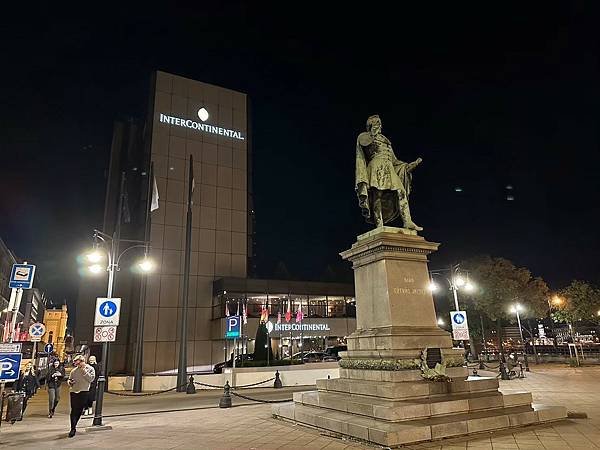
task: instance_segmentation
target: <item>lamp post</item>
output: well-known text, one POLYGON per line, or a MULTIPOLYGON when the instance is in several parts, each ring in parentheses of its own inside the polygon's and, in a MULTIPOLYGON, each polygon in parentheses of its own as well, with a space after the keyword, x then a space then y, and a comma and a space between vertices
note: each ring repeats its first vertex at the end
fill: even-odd
MULTIPOLYGON (((107 248, 108 264, 105 270, 108 272, 107 298, 112 298, 114 289, 115 278, 116 272, 120 270, 119 264, 123 255, 134 248, 145 248, 144 259, 137 264, 142 272, 150 272, 154 266, 153 262, 148 258, 148 244, 141 241, 119 239, 117 230, 113 233, 112 237, 101 231, 95 229, 94 234, 95 243, 93 252, 87 255, 88 260, 94 264, 89 267, 90 272, 96 274, 102 272, 103 268, 99 263, 103 258, 102 254, 99 250, 101 241, 107 248), (128 247, 123 251, 119 253, 119 247, 121 241, 133 244, 128 247)), ((106 382, 108 358, 108 343, 103 341, 102 352, 102 362, 98 379, 98 385, 96 395, 96 405, 93 423, 94 426, 102 426, 102 418, 103 398, 106 382)))
POLYGON ((523 345, 524 360, 525 362, 526 371, 528 372, 530 371, 528 363, 527 353, 525 348, 525 344, 521 323, 520 317, 520 313, 519 313, 523 308, 520 304, 516 304, 512 307, 511 311, 515 313, 516 313, 517 320, 520 334, 521 341, 523 345))
MULTIPOLYGON (((437 291, 439 288, 434 280, 434 276, 450 272, 450 277, 444 277, 446 280, 453 295, 454 306, 456 311, 460 310, 458 298, 458 291, 461 289, 467 292, 472 292, 475 287, 470 281, 467 272, 466 279, 459 271, 459 264, 452 264, 449 269, 435 270, 430 271, 431 280, 429 288, 433 292, 437 291)), ((473 339, 469 340, 471 352, 474 358, 478 358, 473 339)), ((466 340, 462 342, 465 349, 466 349, 467 342, 466 340)))
MULTIPOLYGON (((145 248, 144 259, 138 264, 142 272, 148 272, 152 270, 154 265, 148 257, 149 246, 147 242, 136 240, 121 239, 120 236, 124 194, 125 174, 123 171, 121 178, 120 193, 118 205, 117 219, 115 229, 112 236, 99 230, 94 230, 94 249, 87 255, 87 259, 92 265, 88 268, 91 273, 98 274, 105 269, 108 273, 107 298, 112 298, 116 272, 119 271, 119 263, 124 254, 135 248, 145 248), (99 250, 101 246, 104 246, 108 259, 106 269, 100 264, 104 257, 103 253, 99 250), (126 242, 130 244, 126 249, 119 253, 119 249, 121 242, 126 242)), ((98 427, 102 426, 102 421, 103 395, 105 390, 108 360, 108 343, 103 341, 102 352, 102 362, 98 379, 98 384, 96 394, 96 405, 94 414, 93 425, 98 427)))

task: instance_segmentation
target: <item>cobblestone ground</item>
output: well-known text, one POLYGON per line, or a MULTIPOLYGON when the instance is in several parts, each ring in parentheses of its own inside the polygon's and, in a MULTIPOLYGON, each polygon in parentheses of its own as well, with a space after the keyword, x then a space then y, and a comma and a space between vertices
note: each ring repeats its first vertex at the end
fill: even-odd
MULTIPOLYGON (((13 425, 3 423, 0 429, 0 447, 25 449, 54 448, 138 448, 183 449, 313 449, 378 448, 373 446, 325 435, 318 431, 272 419, 269 404, 253 404, 226 409, 213 408, 220 394, 201 392, 193 396, 178 394, 150 397, 146 400, 106 397, 107 413, 115 414, 104 421, 114 428, 109 431, 85 432, 91 419, 82 419, 77 435, 72 439, 67 438, 68 426, 67 396, 63 398, 60 410, 52 420, 45 417, 46 393, 42 390, 32 400, 24 420, 13 425), (151 411, 177 409, 178 407, 195 408, 184 411, 155 413, 151 411), (136 411, 135 415, 121 415, 128 410, 136 411)), ((564 405, 571 411, 588 413, 589 419, 573 419, 540 428, 524 428, 511 432, 501 432, 411 446, 410 449, 570 449, 584 449, 600 448, 600 368, 587 368, 575 369, 546 366, 533 367, 527 378, 501 382, 501 391, 530 390, 536 403, 564 405)), ((245 392, 256 397, 273 398, 273 392, 264 389, 245 392)), ((277 393, 280 399, 292 395, 287 389, 277 393)))

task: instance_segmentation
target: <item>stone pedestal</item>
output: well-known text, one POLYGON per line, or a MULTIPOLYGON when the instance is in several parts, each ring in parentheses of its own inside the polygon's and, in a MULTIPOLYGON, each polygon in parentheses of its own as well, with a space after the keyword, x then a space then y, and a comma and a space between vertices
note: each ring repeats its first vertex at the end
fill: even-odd
POLYGON ((348 351, 341 353, 340 379, 317 380, 317 391, 294 394, 294 402, 275 406, 273 416, 386 446, 393 446, 556 420, 566 418, 566 408, 531 406, 531 394, 526 392, 504 395, 499 392, 497 378, 468 378, 467 368, 463 366, 462 349, 453 349, 451 335, 438 327, 432 296, 428 288, 429 282, 427 255, 437 250, 438 244, 429 242, 411 231, 392 227, 381 227, 358 237, 357 242, 340 256, 354 264, 357 307, 357 330, 348 337, 348 351), (421 358, 425 349, 427 357, 427 365, 432 368, 439 362, 447 367, 445 381, 428 381, 422 377, 421 358))

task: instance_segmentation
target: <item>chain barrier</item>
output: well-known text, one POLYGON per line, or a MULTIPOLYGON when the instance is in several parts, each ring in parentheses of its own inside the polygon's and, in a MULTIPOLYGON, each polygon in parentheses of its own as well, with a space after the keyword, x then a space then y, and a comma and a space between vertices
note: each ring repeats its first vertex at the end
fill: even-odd
MULTIPOLYGON (((173 391, 177 389, 177 386, 172 388, 164 390, 151 392, 147 393, 131 393, 112 391, 106 391, 106 393, 112 395, 116 396, 129 397, 144 397, 157 395, 173 391)), ((231 389, 244 389, 273 381, 277 378, 272 376, 272 378, 255 383, 246 385, 238 386, 232 386, 231 389)), ((195 385, 208 387, 218 389, 223 389, 223 385, 216 385, 194 381, 195 385)), ((185 387, 189 384, 187 383, 180 387, 185 387)))
MULTIPOLYGON (((172 388, 160 391, 156 391, 147 393, 130 393, 111 391, 106 391, 107 394, 116 395, 114 396, 131 397, 144 397, 156 395, 173 391, 173 390, 177 389, 177 386, 172 388)), ((187 382, 186 384, 181 387, 186 386, 187 386, 187 382)))
POLYGON ((232 386, 232 389, 243 389, 255 386, 269 382, 273 381, 277 378, 276 377, 272 377, 272 378, 259 382, 251 384, 244 385, 238 386, 232 386))
POLYGON ((230 394, 243 399, 260 403, 279 403, 290 402, 293 400, 292 398, 279 400, 265 400, 257 399, 250 397, 231 391, 230 394))
MULTIPOLYGON (((244 385, 238 386, 232 386, 229 388, 233 390, 236 389, 244 389, 262 384, 275 380, 275 377, 271 378, 263 381, 251 384, 244 385)), ((221 389, 224 387, 222 386, 209 384, 207 383, 203 383, 194 381, 194 385, 198 385, 212 388, 221 389)))

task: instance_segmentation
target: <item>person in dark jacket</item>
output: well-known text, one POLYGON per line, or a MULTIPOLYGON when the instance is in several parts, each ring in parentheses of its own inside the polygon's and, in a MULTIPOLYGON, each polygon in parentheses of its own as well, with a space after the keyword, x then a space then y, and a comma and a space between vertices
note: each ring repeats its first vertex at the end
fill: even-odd
POLYGON ((95 371, 95 376, 90 386, 89 392, 88 401, 86 405, 86 409, 84 411, 84 415, 93 415, 93 405, 96 398, 97 388, 97 384, 99 376, 100 371, 95 356, 91 355, 89 358, 88 363, 95 371))
POLYGON ((60 366, 60 361, 56 358, 48 369, 48 373, 46 378, 47 382, 49 408, 48 419, 53 417, 56 407, 60 400, 60 388, 65 376, 64 368, 60 366))
POLYGON ((23 403, 23 414, 27 406, 28 401, 35 393, 40 386, 39 382, 32 365, 30 363, 26 365, 25 371, 22 371, 16 385, 16 390, 21 391, 25 393, 25 397, 23 403))

